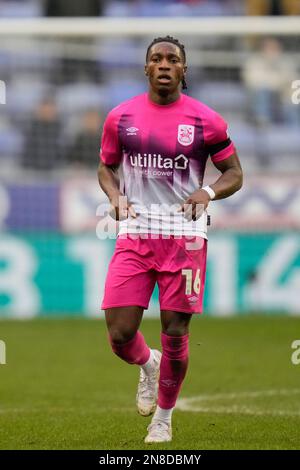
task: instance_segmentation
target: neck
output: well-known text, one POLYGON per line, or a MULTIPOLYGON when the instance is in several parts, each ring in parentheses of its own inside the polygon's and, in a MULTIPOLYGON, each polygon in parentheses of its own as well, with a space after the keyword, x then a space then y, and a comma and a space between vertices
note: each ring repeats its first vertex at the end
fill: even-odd
POLYGON ((167 105, 172 103, 178 100, 180 96, 180 90, 177 90, 171 93, 165 92, 167 93, 159 93, 150 88, 149 91, 149 96, 150 100, 157 104, 163 105, 167 105))

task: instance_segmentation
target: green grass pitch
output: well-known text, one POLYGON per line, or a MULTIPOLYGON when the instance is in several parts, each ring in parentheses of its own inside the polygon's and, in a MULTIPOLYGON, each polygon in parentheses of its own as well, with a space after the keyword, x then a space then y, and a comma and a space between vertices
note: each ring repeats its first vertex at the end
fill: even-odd
MULTIPOLYGON (((300 365, 292 365, 291 358, 293 341, 300 338, 300 318, 276 316, 249 316, 217 319, 204 316, 192 319, 190 339, 190 365, 179 403, 173 415, 173 442, 147 446, 143 441, 150 418, 144 418, 138 415, 135 408, 135 396, 139 370, 136 366, 129 366, 113 355, 108 344, 105 325, 102 320, 66 319, 43 319, 20 322, 6 320, 0 322, 0 339, 5 341, 7 350, 7 365, 0 365, 0 449, 177 449, 300 449, 300 365)), ((141 329, 151 347, 160 347, 160 325, 158 320, 144 319, 141 329)))

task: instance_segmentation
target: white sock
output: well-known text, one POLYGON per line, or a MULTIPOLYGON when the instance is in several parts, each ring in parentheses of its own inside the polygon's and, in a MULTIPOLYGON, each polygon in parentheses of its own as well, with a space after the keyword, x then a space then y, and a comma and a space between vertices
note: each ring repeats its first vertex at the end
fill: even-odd
POLYGON ((148 360, 145 364, 141 365, 142 368, 146 375, 152 374, 150 373, 153 372, 154 362, 154 356, 153 351, 154 350, 150 349, 150 356, 148 360))
POLYGON ((171 424, 172 415, 174 408, 175 407, 168 409, 164 409, 160 408, 157 404, 157 407, 153 417, 152 422, 155 421, 161 421, 171 424))

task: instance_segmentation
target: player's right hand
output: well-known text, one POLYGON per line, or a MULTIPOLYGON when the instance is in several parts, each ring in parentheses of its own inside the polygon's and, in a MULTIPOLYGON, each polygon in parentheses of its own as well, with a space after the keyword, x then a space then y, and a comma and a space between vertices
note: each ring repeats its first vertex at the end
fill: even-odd
POLYGON ((110 198, 110 202, 111 206, 109 211, 109 215, 114 219, 119 221, 127 219, 129 215, 134 218, 138 217, 131 203, 128 201, 127 196, 125 196, 121 193, 117 193, 110 198))

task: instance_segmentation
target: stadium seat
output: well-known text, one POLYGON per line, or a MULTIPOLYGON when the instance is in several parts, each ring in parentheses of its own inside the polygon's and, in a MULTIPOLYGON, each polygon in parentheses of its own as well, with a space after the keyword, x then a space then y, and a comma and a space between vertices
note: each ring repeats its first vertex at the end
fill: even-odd
POLYGON ((25 76, 19 76, 11 82, 7 88, 7 109, 17 120, 22 118, 21 114, 25 114, 27 115, 33 112, 41 100, 49 91, 51 87, 48 83, 40 80, 34 76, 27 75, 25 76))
POLYGON ((4 118, 5 117, 0 116, 0 148, 1 164, 4 159, 10 157, 15 157, 21 154, 23 144, 23 137, 20 131, 14 126, 12 126, 8 119, 4 118))
POLYGON ((0 1, 0 17, 23 18, 29 18, 42 16, 43 12, 43 6, 41 1, 35 0, 10 1, 0 1))
POLYGON ((136 79, 128 78, 122 78, 122 85, 121 87, 119 79, 114 78, 113 80, 108 82, 107 87, 107 93, 109 108, 115 107, 121 102, 132 97, 144 92, 147 90, 147 85, 146 81, 136 79))
POLYGON ((102 39, 96 42, 96 56, 98 63, 105 67, 107 66, 111 70, 122 67, 128 68, 131 65, 140 66, 141 62, 144 58, 145 52, 145 48, 141 49, 140 41, 129 38, 111 38, 109 39, 102 39))
POLYGON ((239 83, 224 81, 218 81, 214 82, 205 82, 192 90, 195 98, 216 109, 221 112, 228 110, 242 112, 247 109, 247 94, 243 86, 239 83))
POLYGON ((57 93, 57 104, 59 112, 64 115, 85 110, 91 108, 99 107, 100 108, 107 107, 108 105, 107 89, 104 87, 94 83, 82 82, 61 86, 57 93))
POLYGON ((251 171, 256 169, 258 164, 259 165, 257 148, 258 149, 258 144, 256 132, 254 127, 245 122, 240 122, 228 119, 227 118, 227 122, 229 122, 229 134, 237 149, 237 151, 240 157, 245 171, 247 170, 251 171))
POLYGON ((261 146, 269 156, 269 160, 273 170, 282 171, 299 171, 299 159, 300 137, 299 129, 295 129, 282 125, 277 125, 265 130, 261 138, 261 146))

